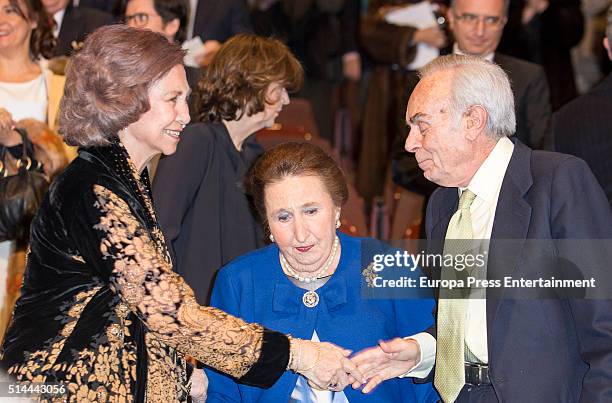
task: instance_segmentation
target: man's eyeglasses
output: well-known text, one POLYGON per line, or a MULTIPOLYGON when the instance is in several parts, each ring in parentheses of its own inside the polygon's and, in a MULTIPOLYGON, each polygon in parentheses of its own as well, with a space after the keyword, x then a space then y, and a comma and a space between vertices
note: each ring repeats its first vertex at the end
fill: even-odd
POLYGON ((148 22, 151 15, 148 14, 143 12, 133 14, 129 15, 125 15, 124 20, 126 24, 130 24, 131 22, 134 26, 138 27, 142 27, 148 24, 148 22))
POLYGON ((470 26, 476 26, 481 20, 484 22, 484 26, 488 28, 499 28, 502 24, 504 20, 501 16, 482 16, 470 13, 465 13, 459 14, 453 13, 456 19, 460 21, 464 24, 470 26))

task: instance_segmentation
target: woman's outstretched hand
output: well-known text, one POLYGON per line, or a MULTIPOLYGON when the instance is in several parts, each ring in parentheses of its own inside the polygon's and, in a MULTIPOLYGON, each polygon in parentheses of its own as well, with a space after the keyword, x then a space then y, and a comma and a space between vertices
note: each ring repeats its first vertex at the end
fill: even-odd
POLYGON ((357 367, 357 365, 347 358, 351 354, 351 350, 347 350, 327 342, 314 342, 295 338, 291 340, 291 361, 288 368, 307 378, 310 385, 315 388, 322 390, 326 390, 341 391, 348 385, 353 382, 362 382, 364 379, 361 372, 357 367))

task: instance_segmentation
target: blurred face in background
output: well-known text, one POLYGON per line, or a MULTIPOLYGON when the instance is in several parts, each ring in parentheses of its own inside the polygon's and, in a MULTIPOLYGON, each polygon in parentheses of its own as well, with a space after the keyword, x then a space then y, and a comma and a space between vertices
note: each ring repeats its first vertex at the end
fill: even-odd
POLYGON ((28 10, 24 0, 13 1, 5 0, 0 0, 0 50, 11 50, 23 48, 27 51, 29 50, 29 43, 32 30, 36 28, 36 22, 27 20, 28 10))
POLYGON ((178 17, 166 23, 154 8, 154 0, 130 0, 127 4, 124 17, 127 25, 134 28, 148 29, 161 34, 165 36, 169 41, 173 41, 175 36, 178 31, 180 24, 178 17))
POLYGON ((449 25, 459 48, 465 54, 482 57, 494 52, 499 44, 507 18, 504 7, 504 0, 456 0, 455 5, 449 9, 448 16, 449 25))
POLYGON ((251 116, 252 119, 260 122, 259 128, 270 127, 274 124, 276 119, 284 106, 290 103, 289 96, 286 89, 282 84, 273 81, 266 90, 265 103, 264 110, 251 116))
POLYGON ((59 11, 66 8, 70 0, 42 0, 42 3, 46 10, 49 15, 52 16, 59 11))

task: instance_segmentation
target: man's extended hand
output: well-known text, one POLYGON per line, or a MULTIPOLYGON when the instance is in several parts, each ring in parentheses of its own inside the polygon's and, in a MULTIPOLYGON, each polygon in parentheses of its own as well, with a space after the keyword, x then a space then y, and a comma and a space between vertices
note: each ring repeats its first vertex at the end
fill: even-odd
MULTIPOLYGON (((374 389, 377 385, 384 381, 406 373, 416 366, 420 359, 420 348, 418 343, 412 339, 396 338, 388 341, 379 341, 379 345, 374 347, 368 348, 361 351, 351 358, 362 374, 367 381, 362 391, 363 393, 367 393, 374 389)), ((355 390, 362 385, 358 382, 354 382, 352 386, 355 390)))

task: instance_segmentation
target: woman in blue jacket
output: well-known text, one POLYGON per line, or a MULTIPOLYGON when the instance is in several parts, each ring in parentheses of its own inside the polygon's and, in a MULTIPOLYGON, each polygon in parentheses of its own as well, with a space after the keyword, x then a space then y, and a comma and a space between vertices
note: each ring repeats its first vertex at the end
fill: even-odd
MULTIPOLYGON (((319 148, 307 143, 284 143, 265 153, 256 163, 249 177, 249 185, 255 205, 269 227, 272 244, 236 259, 219 272, 212 294, 212 305, 249 321, 256 321, 268 327, 306 339, 327 341, 356 352, 376 344, 379 340, 415 333, 432 326, 432 298, 376 299, 364 297, 362 272, 371 261, 372 253, 384 253, 390 249, 375 240, 351 237, 337 232, 341 207, 347 198, 347 186, 341 171, 333 160, 319 148)), ((208 402, 240 401, 245 402, 321 402, 334 403, 357 402, 436 402, 438 398, 430 383, 416 385, 410 378, 388 380, 367 394, 349 387, 342 390, 339 382, 331 382, 326 391, 315 390, 299 374, 287 372, 272 388, 264 389, 237 384, 233 379, 212 370, 206 369, 209 379, 208 402)))

